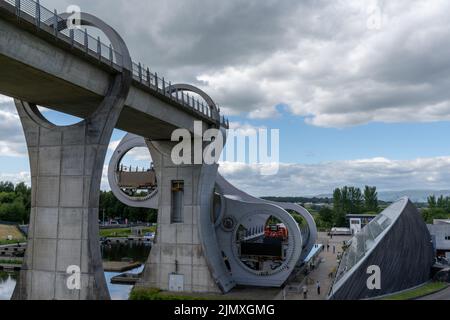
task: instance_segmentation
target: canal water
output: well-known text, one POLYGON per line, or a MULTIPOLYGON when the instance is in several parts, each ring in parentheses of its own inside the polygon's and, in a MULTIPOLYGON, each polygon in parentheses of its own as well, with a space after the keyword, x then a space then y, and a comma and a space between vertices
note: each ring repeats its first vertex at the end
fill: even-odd
MULTIPOLYGON (((151 247, 151 244, 133 243, 129 243, 127 244, 112 244, 102 245, 101 247, 103 259, 107 261, 120 261, 124 258, 129 258, 135 261, 145 263, 149 255, 151 247)), ((110 294, 112 300, 128 300, 128 298, 133 286, 129 285, 121 285, 111 284, 111 278, 121 273, 109 272, 105 272, 105 276, 110 294)), ((16 284, 18 273, 8 273, 0 271, 0 300, 10 300, 16 284)), ((127 272, 137 274, 143 271, 143 266, 127 272)))

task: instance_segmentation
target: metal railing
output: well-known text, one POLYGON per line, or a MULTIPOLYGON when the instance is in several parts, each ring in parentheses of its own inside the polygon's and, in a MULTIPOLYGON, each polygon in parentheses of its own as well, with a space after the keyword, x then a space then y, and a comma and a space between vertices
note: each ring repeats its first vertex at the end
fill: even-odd
MULTIPOLYGON (((104 44, 99 37, 94 37, 89 34, 87 29, 83 29, 79 27, 69 29, 59 30, 58 26, 64 25, 66 21, 58 15, 57 10, 51 11, 41 5, 39 0, 0 0, 9 4, 15 8, 15 13, 18 19, 24 18, 33 21, 37 28, 52 34, 57 39, 67 42, 73 47, 78 49, 120 71, 124 69, 122 53, 116 51, 111 45, 104 44)), ((197 113, 205 117, 216 121, 220 121, 220 124, 228 128, 230 123, 226 117, 215 114, 208 104, 180 90, 171 90, 172 83, 164 78, 159 77, 157 73, 152 73, 149 68, 141 63, 132 62, 132 70, 133 79, 143 85, 161 94, 184 107, 192 109, 197 113), (216 119, 217 115, 220 119, 216 119)))

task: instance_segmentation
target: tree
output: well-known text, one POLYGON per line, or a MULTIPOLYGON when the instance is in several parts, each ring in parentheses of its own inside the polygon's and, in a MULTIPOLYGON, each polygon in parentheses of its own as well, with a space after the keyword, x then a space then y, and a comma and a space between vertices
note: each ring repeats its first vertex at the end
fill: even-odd
POLYGON ((437 207, 436 195, 432 195, 428 197, 428 207, 431 209, 433 209, 437 207))
POLYGON ((0 192, 6 192, 11 193, 9 192, 14 192, 14 184, 11 182, 2 182, 4 181, 0 182, 0 192))
POLYGON ((377 212, 379 211, 379 207, 377 189, 376 187, 365 186, 364 195, 364 210, 367 212, 377 212))
POLYGON ((328 229, 332 227, 333 226, 334 218, 334 211, 327 207, 322 207, 319 212, 318 214, 323 225, 323 227, 327 228, 328 229))
POLYGON ((364 201, 363 200, 363 196, 361 191, 359 188, 351 187, 348 190, 349 197, 347 210, 347 214, 358 214, 362 213, 363 209, 363 205, 364 201))
POLYGON ((348 189, 349 188, 345 187, 341 189, 336 188, 333 194, 333 207, 334 215, 333 224, 336 226, 340 227, 345 225, 346 221, 346 213, 345 211, 348 204, 348 189))

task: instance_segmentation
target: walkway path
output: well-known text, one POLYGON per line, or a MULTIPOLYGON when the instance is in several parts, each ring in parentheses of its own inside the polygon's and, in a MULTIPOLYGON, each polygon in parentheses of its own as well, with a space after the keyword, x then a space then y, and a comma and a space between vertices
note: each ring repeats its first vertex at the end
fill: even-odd
POLYGON ((431 295, 418 299, 419 300, 450 300, 450 286, 449 288, 431 295))
MULTIPOLYGON (((330 289, 332 280, 329 276, 330 273, 334 271, 338 264, 337 257, 338 252, 342 252, 343 241, 349 240, 350 237, 336 236, 331 239, 327 235, 326 233, 319 233, 318 244, 324 244, 325 250, 320 255, 318 261, 322 260, 315 270, 310 273, 307 278, 308 288, 308 300, 325 300, 330 289), (317 280, 321 283, 321 294, 318 296, 316 285, 317 280), (335 253, 333 253, 333 246, 337 247, 335 253), (329 251, 327 251, 327 245, 330 245, 329 251)), ((298 283, 291 283, 286 287, 298 287, 298 291, 296 292, 292 290, 285 290, 284 297, 287 300, 304 300, 302 289, 302 285, 298 283)), ((278 297, 279 299, 283 300, 283 292, 281 292, 278 297)))

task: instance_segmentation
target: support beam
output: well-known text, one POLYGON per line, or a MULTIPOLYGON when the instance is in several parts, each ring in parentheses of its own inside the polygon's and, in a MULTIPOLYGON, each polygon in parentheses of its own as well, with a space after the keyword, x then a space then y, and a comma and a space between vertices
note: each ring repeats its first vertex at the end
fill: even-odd
POLYGON ((175 277, 181 280, 181 285, 174 289, 188 292, 228 292, 235 284, 226 268, 215 235, 211 215, 213 203, 213 197, 218 165, 191 165, 175 166, 171 160, 171 152, 175 143, 163 141, 149 141, 148 144, 157 174, 159 202, 158 226, 157 237, 144 271, 143 280, 137 286, 154 287, 166 290, 173 289, 171 281, 175 277))
MULTIPOLYGON (((32 196, 30 226, 26 255, 14 294, 12 299, 27 300, 102 300, 110 298, 105 281, 99 244, 98 212, 101 180, 106 153, 112 134, 124 105, 130 89, 132 77, 130 70, 125 69, 112 78, 108 91, 95 112, 79 123, 71 126, 59 127, 47 121, 39 111, 36 105, 15 99, 16 105, 25 134, 29 155, 32 180, 32 196)), ((81 13, 82 24, 98 27, 108 36, 116 50, 120 50, 126 64, 131 66, 131 59, 125 44, 119 35, 97 18, 87 14, 81 13)))

